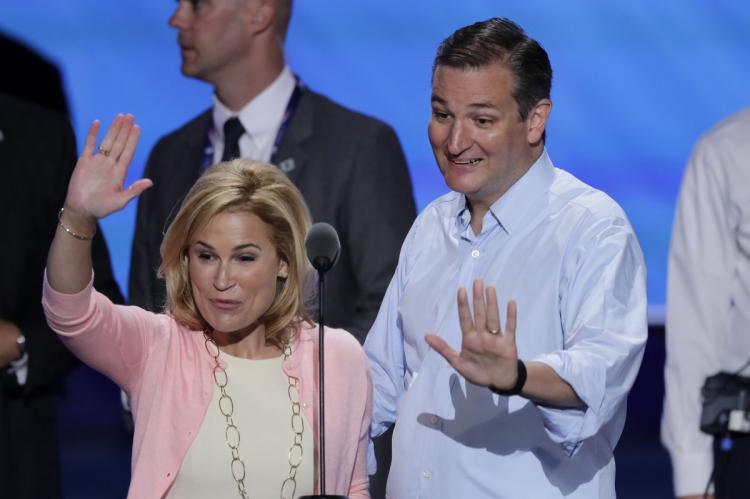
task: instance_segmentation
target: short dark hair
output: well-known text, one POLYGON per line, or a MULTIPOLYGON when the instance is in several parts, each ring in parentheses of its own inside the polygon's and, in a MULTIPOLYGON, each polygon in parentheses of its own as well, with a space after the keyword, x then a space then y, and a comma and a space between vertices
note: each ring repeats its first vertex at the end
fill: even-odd
POLYGON ((495 61, 499 61, 507 66, 513 75, 514 85, 512 95, 517 104, 520 120, 525 120, 532 107, 542 99, 550 97, 552 70, 547 53, 537 41, 529 37, 519 25, 506 18, 493 18, 460 28, 442 42, 437 51, 432 70, 433 76, 439 65, 461 69, 485 67, 495 61))
POLYGON ((286 37, 292 13, 292 0, 276 0, 275 4, 276 8, 276 30, 281 34, 283 39, 286 39, 286 37))

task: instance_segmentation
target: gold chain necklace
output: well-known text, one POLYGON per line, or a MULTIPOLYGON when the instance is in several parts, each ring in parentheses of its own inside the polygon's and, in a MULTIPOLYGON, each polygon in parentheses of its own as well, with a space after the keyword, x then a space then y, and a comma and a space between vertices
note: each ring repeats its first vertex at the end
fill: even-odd
MULTIPOLYGON (((239 454, 240 433, 232 418, 234 407, 233 401, 227 392, 228 377, 226 371, 219 362, 220 351, 216 342, 204 331, 206 351, 213 357, 215 364, 213 374, 214 380, 221 393, 219 400, 219 409, 226 421, 225 438, 232 457, 230 468, 238 489, 239 495, 244 499, 250 499, 244 481, 246 474, 245 465, 239 454)), ((304 429, 304 423, 300 408, 299 378, 287 375, 288 381, 288 396, 292 407, 291 426, 294 436, 288 454, 289 471, 288 476, 282 483, 280 493, 281 499, 292 499, 296 491, 296 473, 302 461, 303 453, 302 440, 304 429)), ((290 342, 286 341, 283 346, 283 360, 286 361, 292 353, 290 342)))

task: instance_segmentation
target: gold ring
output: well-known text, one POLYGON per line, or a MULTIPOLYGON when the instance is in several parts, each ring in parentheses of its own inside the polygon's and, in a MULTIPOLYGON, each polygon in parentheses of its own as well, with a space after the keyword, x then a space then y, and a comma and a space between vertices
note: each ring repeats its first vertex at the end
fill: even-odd
POLYGON ((498 335, 499 333, 499 329, 494 329, 488 328, 488 332, 493 335, 498 335))
POLYGON ((100 146, 98 149, 98 152, 106 157, 108 157, 110 153, 110 151, 100 146))

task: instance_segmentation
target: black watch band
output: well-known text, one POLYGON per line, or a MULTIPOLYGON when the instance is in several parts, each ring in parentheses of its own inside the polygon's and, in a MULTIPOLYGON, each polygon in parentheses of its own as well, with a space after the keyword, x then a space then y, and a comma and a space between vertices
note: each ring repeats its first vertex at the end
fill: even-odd
POLYGON ((517 363, 517 380, 515 384, 511 389, 507 390, 501 390, 496 388, 492 386, 489 387, 492 392, 501 395, 506 396, 517 395, 521 394, 527 378, 527 372, 526 367, 522 360, 518 358, 517 363))

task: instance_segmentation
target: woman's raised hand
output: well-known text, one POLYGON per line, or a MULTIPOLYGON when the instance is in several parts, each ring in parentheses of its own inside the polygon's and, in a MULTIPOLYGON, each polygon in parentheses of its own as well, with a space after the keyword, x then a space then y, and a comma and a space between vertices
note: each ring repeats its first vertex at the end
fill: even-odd
POLYGON ((125 189, 124 184, 126 174, 140 135, 140 127, 134 123, 133 115, 117 115, 97 149, 95 148, 101 122, 95 120, 90 127, 82 153, 79 158, 69 184, 65 205, 66 215, 91 219, 99 219, 123 208, 128 202, 153 185, 152 181, 148 179, 138 180, 125 189))

